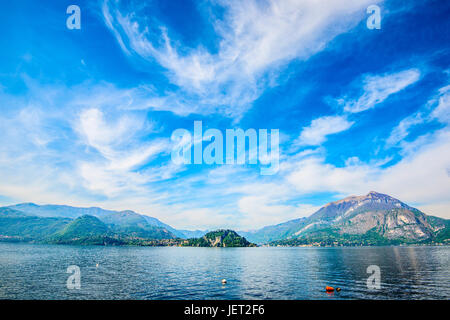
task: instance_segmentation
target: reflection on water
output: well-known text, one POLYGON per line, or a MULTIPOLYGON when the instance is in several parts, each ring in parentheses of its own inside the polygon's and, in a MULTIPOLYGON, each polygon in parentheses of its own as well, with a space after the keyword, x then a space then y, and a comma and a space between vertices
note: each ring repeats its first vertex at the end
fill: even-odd
POLYGON ((450 247, 369 247, 347 248, 221 248, 129 247, 59 246, 0 243, 0 298, 15 299, 450 299, 450 247), (369 291, 366 286, 368 275, 365 271, 369 265, 378 265, 381 270, 381 290, 369 291), (65 271, 69 265, 78 265, 81 270, 81 290, 69 290, 66 286, 68 275, 65 271), (323 291, 326 285, 343 288, 341 292, 328 294, 323 291), (227 279, 227 285, 220 284, 223 278, 227 279))

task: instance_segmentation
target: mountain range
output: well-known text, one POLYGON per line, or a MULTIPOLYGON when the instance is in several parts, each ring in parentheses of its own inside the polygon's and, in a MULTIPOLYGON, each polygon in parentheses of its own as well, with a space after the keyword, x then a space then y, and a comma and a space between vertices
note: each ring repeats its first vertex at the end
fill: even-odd
MULTIPOLYGON (((5 209, 15 210, 29 216, 34 216, 44 218, 60 218, 75 219, 85 215, 94 216, 117 231, 133 230, 138 234, 144 234, 150 232, 160 232, 166 234, 166 238, 185 238, 200 237, 208 231, 201 231, 177 230, 155 218, 145 215, 139 214, 131 210, 119 211, 107 210, 96 207, 81 208, 64 205, 39 205, 32 203, 24 203, 5 207, 0 207, 0 213, 5 209)), ((160 238, 155 235, 155 238, 160 238)))
MULTIPOLYGON (((251 242, 260 244, 287 245, 363 245, 418 243, 449 243, 450 235, 450 220, 429 216, 388 195, 375 192, 371 192, 364 196, 353 196, 337 201, 329 203, 310 216, 293 220, 252 231, 240 231, 239 234, 251 242)), ((153 217, 142 215, 130 210, 122 211, 105 210, 97 207, 83 208, 60 205, 37 205, 30 202, 0 208, 0 238, 40 241, 59 243, 81 243, 98 244, 129 244, 131 239, 169 240, 164 243, 178 243, 170 239, 200 238, 200 244, 209 239, 203 237, 208 231, 178 230, 153 217)))

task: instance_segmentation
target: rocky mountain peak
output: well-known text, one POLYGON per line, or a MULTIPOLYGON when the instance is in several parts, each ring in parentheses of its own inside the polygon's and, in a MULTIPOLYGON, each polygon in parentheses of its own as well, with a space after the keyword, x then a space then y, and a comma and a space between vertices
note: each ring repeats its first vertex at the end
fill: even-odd
POLYGON ((345 218, 349 217, 363 211, 373 211, 397 209, 402 208, 413 209, 399 200, 388 195, 372 191, 366 195, 358 196, 350 196, 340 200, 328 203, 309 218, 313 220, 325 220, 327 221, 345 218))
POLYGON ((379 193, 375 191, 371 191, 365 196, 364 196, 365 198, 374 199, 385 199, 389 200, 400 201, 386 194, 379 193))
POLYGON ((338 206, 344 204, 354 204, 369 203, 371 202, 376 203, 380 203, 391 204, 397 207, 407 207, 407 205, 397 199, 385 194, 379 193, 375 191, 370 191, 367 195, 359 196, 350 196, 340 200, 328 203, 323 207, 334 206, 338 206))

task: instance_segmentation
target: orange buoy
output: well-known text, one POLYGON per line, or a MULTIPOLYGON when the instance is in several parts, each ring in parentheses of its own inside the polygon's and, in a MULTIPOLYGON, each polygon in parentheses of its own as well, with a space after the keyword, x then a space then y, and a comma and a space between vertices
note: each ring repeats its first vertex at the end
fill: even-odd
POLYGON ((339 292, 341 291, 341 288, 337 287, 339 288, 336 288, 336 291, 339 292))
POLYGON ((326 292, 332 292, 336 289, 332 288, 334 287, 326 286, 325 290, 326 288, 326 292))

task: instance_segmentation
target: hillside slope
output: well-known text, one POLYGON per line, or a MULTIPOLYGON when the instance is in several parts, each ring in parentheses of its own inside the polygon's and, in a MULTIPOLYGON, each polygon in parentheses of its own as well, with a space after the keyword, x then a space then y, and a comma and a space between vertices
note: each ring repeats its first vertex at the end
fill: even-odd
POLYGON ((7 208, 0 208, 0 237, 7 240, 8 238, 20 240, 41 240, 57 232, 67 226, 71 221, 70 219, 62 218, 42 218, 34 216, 28 216, 19 211, 7 208))

